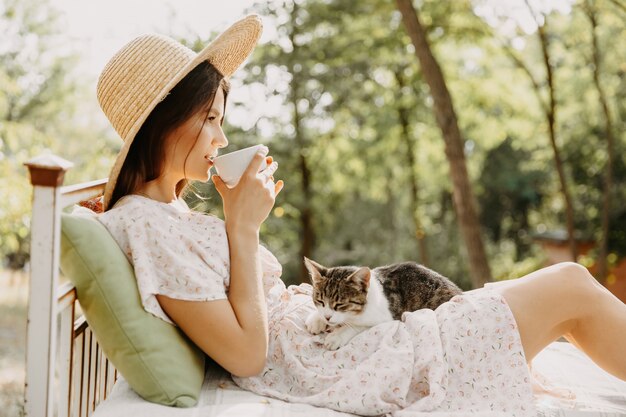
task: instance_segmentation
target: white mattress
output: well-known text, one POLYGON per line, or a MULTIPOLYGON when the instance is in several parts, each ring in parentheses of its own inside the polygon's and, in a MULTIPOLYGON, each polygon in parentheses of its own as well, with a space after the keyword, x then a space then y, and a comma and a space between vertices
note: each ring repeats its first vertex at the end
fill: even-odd
MULTIPOLYGON (((596 366, 588 357, 568 343, 562 342, 554 342, 533 360, 532 370, 535 381, 535 400, 538 411, 538 417, 609 417, 626 416, 626 383, 612 376, 596 366)), ((288 403, 280 400, 264 397, 242 390, 233 383, 229 375, 219 368, 212 368, 207 374, 202 388, 201 397, 196 407, 184 409, 161 406, 142 400, 129 386, 122 377, 118 380, 108 398, 97 407, 93 417, 230 417, 283 417, 291 416, 326 417, 353 416, 349 414, 303 404, 288 403)))

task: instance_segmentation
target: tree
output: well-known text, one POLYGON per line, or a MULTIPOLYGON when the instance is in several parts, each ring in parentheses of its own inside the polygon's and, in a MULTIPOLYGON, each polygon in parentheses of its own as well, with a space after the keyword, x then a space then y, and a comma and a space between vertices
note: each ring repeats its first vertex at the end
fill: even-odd
POLYGON ((565 200, 566 220, 568 239, 572 259, 576 261, 578 257, 578 251, 575 238, 574 221, 574 212, 573 205, 567 181, 559 148, 557 143, 555 127, 556 111, 556 97, 553 72, 549 49, 549 38, 547 34, 547 16, 543 14, 543 24, 529 3, 525 0, 526 5, 537 24, 537 32, 541 45, 543 61, 546 71, 546 75, 549 97, 548 105, 544 107, 549 130, 550 142, 553 150, 556 167, 564 200, 565 200))
MULTIPOLYGON (((322 263, 375 265, 396 260, 423 259, 419 254, 428 252, 430 265, 469 289, 472 285, 462 251, 466 247, 456 211, 445 146, 433 109, 434 104, 418 60, 406 53, 414 51, 402 26, 402 16, 395 4, 382 1, 308 0, 297 3, 295 50, 290 40, 291 2, 262 6, 276 9, 262 15, 276 17, 277 38, 258 47, 248 67, 248 86, 267 95, 254 100, 281 101, 281 108, 259 119, 257 127, 230 141, 237 145, 261 132, 278 160, 287 185, 281 199, 281 217, 271 216, 266 223, 272 243, 284 265, 286 281, 300 282, 301 212, 303 201, 299 147, 294 138, 292 82, 297 73, 299 119, 305 147, 303 151, 311 171, 311 207, 315 215, 313 224, 316 240, 313 253, 322 263), (416 240, 416 214, 428 239, 416 240)), ((534 232, 563 225, 563 201, 557 176, 551 147, 537 133, 548 128, 539 96, 548 103, 547 81, 539 76, 540 94, 519 80, 523 71, 511 64, 511 59, 466 2, 443 3, 427 0, 419 11, 424 30, 443 72, 456 109, 468 177, 478 179, 472 186, 479 200, 487 231, 501 231, 482 236, 496 280, 527 273, 542 263, 541 253, 528 237, 534 232), (525 159, 518 163, 504 162, 496 169, 495 152, 505 153, 506 138, 513 138, 511 157, 525 159), (514 184, 506 183, 507 175, 515 176, 514 184)), ((589 28, 581 13, 559 11, 550 14, 550 59, 553 64, 559 117, 555 119, 555 131, 563 140, 561 152, 567 175, 571 177, 572 197, 581 208, 575 229, 594 234, 599 223, 599 163, 604 167, 604 140, 593 101, 575 99, 592 94, 596 97, 587 53, 591 47, 581 28, 589 28)), ((621 49, 617 48, 614 54, 604 56, 603 86, 616 104, 615 132, 621 132, 623 108, 620 99, 626 92, 620 75, 621 49)), ((544 57, 535 31, 529 34, 518 31, 510 41, 532 72, 544 69, 544 57)), ((622 144, 617 139, 616 148, 614 199, 621 198, 623 179, 622 144)), ((603 16, 600 36, 618 38, 621 29, 614 17, 603 16)))
POLYGON ((537 36, 541 49, 542 62, 546 72, 546 83, 548 95, 547 104, 542 98, 542 85, 533 74, 528 65, 514 53, 509 45, 504 46, 505 51, 519 68, 523 70, 530 80, 544 115, 546 122, 555 165, 557 172, 562 196, 565 203, 566 224, 569 247, 572 260, 577 260, 578 252, 575 238, 574 209, 562 158, 560 148, 557 142, 556 127, 556 114, 557 106, 553 64, 550 54, 550 38, 547 32, 547 15, 543 14, 539 16, 529 3, 525 0, 526 5, 537 26, 537 36))
POLYGON ((483 191, 479 195, 480 207, 482 208, 480 216, 482 225, 489 231, 496 242, 506 238, 510 239, 515 243, 516 249, 515 257, 518 262, 528 255, 530 243, 529 224, 530 211, 539 207, 545 194, 543 185, 548 180, 545 172, 533 167, 529 167, 527 161, 531 160, 531 152, 515 146, 516 142, 512 137, 508 137, 500 144, 487 152, 485 160, 489 161, 483 167, 479 180, 483 191))
MULTIPOLYGON (((311 184, 312 174, 306 155, 307 142, 302 124, 302 118, 299 106, 299 100, 303 97, 301 84, 303 80, 301 65, 298 61, 296 54, 289 54, 287 62, 288 71, 292 76, 289 98, 292 110, 292 121, 294 128, 294 137, 298 159, 299 170, 301 174, 301 189, 303 197, 300 209, 301 231, 302 244, 300 252, 301 259, 312 257, 312 253, 315 246, 314 214, 311 202, 313 197, 311 184)), ((299 27, 298 22, 299 8, 298 3, 293 1, 290 15, 289 40, 294 51, 300 48, 297 39, 299 35, 299 27)), ((302 262, 300 273, 300 282, 308 282, 308 272, 306 266, 302 262)))
POLYGON ((46 16, 45 7, 33 1, 6 0, 3 4, 0 16, 0 25, 3 33, 12 35, 4 37, 3 46, 0 52, 0 79, 3 87, 0 91, 0 159, 0 185, 4 196, 0 204, 0 210, 3 214, 0 221, 0 250, 8 267, 18 269, 24 266, 29 256, 29 232, 30 218, 24 214, 30 205, 30 187, 21 163, 32 153, 39 153, 52 144, 49 125, 62 111, 61 100, 70 94, 72 88, 64 79, 64 72, 73 61, 56 59, 49 63, 44 63, 50 54, 46 52, 50 40, 54 35, 54 12, 46 16))
POLYGON ((66 181, 93 179, 95 172, 102 176, 109 166, 112 155, 111 144, 105 140, 106 135, 92 124, 80 125, 75 118, 84 87, 77 78, 69 76, 78 60, 77 54, 70 52, 61 52, 58 48, 62 40, 58 27, 58 14, 48 3, 34 0, 7 0, 0 4, 0 32, 9 35, 4 37, 0 51, 0 163, 0 187, 3 197, 0 202, 0 253, 8 268, 21 269, 29 260, 31 188, 23 162, 44 152, 53 152, 75 163, 75 167, 66 177, 66 181))
MULTIPOLYGON (((430 265, 426 240, 426 235, 421 218, 420 211, 419 179, 417 173, 417 164, 415 160, 415 145, 410 133, 410 110, 400 99, 395 103, 399 121, 401 128, 401 136, 405 144, 406 150, 408 170, 410 174, 411 196, 411 204, 410 208, 415 226, 415 237, 418 243, 421 263, 426 266, 430 265)), ((404 68, 397 68, 394 73, 397 83, 398 89, 401 93, 408 84, 403 73, 404 68)))
POLYGON ((449 162, 453 185, 455 207, 469 257, 472 280, 475 287, 482 287, 484 283, 491 280, 491 275, 481 235, 479 222, 475 207, 475 201, 468 175, 466 166, 462 140, 451 98, 440 67, 432 53, 418 15, 412 4, 411 0, 397 0, 397 4, 403 18, 404 24, 414 46, 416 56, 420 62, 424 78, 428 84, 435 104, 434 109, 437 122, 441 130, 445 144, 446 155, 449 162))
POLYGON ((279 42, 258 47, 249 66, 250 70, 246 75, 246 81, 251 84, 272 84, 271 74, 277 74, 288 82, 280 85, 280 90, 269 93, 280 98, 288 117, 281 116, 279 121, 275 121, 276 132, 270 140, 272 153, 278 157, 281 165, 280 171, 291 173, 281 197, 288 200, 289 216, 296 215, 298 226, 297 241, 290 243, 299 245, 297 274, 292 268, 292 275, 287 281, 296 284, 308 281, 308 271, 302 261, 303 257, 313 258, 316 239, 314 197, 312 189, 314 181, 310 158, 310 151, 312 144, 309 131, 305 125, 308 120, 314 117, 307 108, 310 103, 307 98, 311 92, 309 82, 312 63, 307 41, 303 41, 303 21, 306 17, 306 11, 296 2, 289 2, 281 5, 259 4, 254 7, 255 11, 276 22, 281 38, 279 42))
POLYGON ((607 272, 607 261, 610 226, 611 196, 613 185, 614 138, 613 133, 613 125, 607 97, 600 79, 601 75, 601 53, 597 33, 598 24, 597 19, 597 11, 593 2, 586 0, 583 6, 584 11, 589 21, 591 28, 591 60, 593 67, 593 81, 597 91, 604 119, 604 135, 606 139, 607 159, 603 184, 603 192, 601 222, 601 235, 599 247, 598 264, 598 277, 601 282, 605 280, 607 272))

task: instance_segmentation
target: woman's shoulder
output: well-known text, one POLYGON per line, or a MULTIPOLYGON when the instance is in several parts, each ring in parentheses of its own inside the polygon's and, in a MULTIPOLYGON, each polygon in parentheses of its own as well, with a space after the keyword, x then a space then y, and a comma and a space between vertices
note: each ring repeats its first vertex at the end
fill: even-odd
POLYGON ((127 195, 118 200, 112 208, 98 215, 97 219, 103 224, 116 241, 127 253, 134 252, 143 252, 147 250, 146 245, 150 245, 153 250, 168 251, 184 247, 189 251, 193 249, 200 254, 205 253, 198 243, 210 240, 223 245, 220 239, 221 231, 225 229, 219 225, 219 219, 208 219, 208 215, 192 210, 183 202, 164 203, 137 195, 127 195), (209 232, 210 238, 198 234, 203 232, 209 232))
POLYGON ((142 196, 134 194, 130 194, 120 198, 112 208, 100 214, 100 219, 107 221, 126 219, 126 220, 143 218, 144 219, 156 219, 174 214, 183 214, 192 212, 184 201, 180 199, 170 203, 165 203, 142 196))
POLYGON ((142 228, 162 227, 166 225, 173 226, 180 230, 189 229, 195 229, 200 225, 208 225, 212 228, 224 229, 223 221, 216 216, 190 209, 182 198, 169 203, 162 202, 138 195, 131 194, 120 198, 112 208, 98 216, 99 221, 110 229, 117 227, 123 229, 140 226, 142 228))

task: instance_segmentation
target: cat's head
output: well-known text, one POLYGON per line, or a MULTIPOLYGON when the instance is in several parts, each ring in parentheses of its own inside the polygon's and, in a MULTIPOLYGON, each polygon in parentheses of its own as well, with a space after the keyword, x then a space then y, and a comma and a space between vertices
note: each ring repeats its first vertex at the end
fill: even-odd
POLYGON ((313 288, 313 301, 319 312, 331 325, 338 325, 345 322, 358 315, 362 312, 366 304, 371 274, 370 269, 366 267, 342 266, 327 268, 305 257, 304 262, 310 274, 313 288))

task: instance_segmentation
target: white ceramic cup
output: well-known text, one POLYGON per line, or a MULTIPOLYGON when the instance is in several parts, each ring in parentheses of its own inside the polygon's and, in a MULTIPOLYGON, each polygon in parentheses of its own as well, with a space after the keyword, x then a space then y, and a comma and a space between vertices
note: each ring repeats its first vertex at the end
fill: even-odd
MULTIPOLYGON (((217 173, 228 187, 235 187, 252 160, 254 156, 264 145, 262 144, 258 144, 219 156, 213 159, 213 163, 217 173)), ((265 158, 264 158, 259 170, 259 172, 263 171, 267 166, 265 158)))

